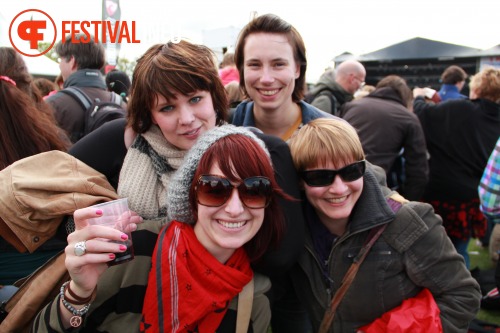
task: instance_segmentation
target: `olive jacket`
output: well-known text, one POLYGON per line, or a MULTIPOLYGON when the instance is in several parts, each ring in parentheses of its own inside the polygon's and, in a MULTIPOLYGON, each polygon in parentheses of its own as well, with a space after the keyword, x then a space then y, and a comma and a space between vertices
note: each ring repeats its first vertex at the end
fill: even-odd
MULTIPOLYGON (((466 267, 462 256, 458 254, 443 228, 441 218, 435 214, 431 206, 420 202, 406 202, 395 214, 386 200, 393 192, 387 188, 379 186, 372 172, 368 169, 364 178, 363 191, 352 213, 347 232, 335 240, 326 263, 322 264, 316 251, 309 228, 307 228, 305 248, 291 274, 293 283, 299 298, 306 307, 313 324, 314 331, 318 331, 324 313, 350 265, 364 243, 371 229, 382 224, 388 224, 387 228, 373 246, 360 268, 352 284, 338 307, 330 332, 356 332, 356 329, 372 322, 386 312, 400 305, 403 300, 416 296, 424 287, 430 290, 441 312, 440 316, 444 333, 466 332, 470 321, 475 317, 480 305, 481 294, 479 286, 466 267)), ((306 218, 310 227, 312 219, 317 219, 314 209, 306 204, 306 218)))

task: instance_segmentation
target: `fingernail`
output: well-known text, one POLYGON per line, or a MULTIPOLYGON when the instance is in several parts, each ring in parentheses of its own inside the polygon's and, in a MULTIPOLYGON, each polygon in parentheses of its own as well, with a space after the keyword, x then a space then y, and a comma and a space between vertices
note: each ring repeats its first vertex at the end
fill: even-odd
POLYGON ((120 245, 119 249, 122 251, 124 251, 128 248, 124 245, 120 245))
POLYGON ((109 258, 113 260, 113 258, 114 260, 116 256, 114 255, 116 254, 111 253, 113 254, 109 254, 109 258))
POLYGON ((97 209, 96 212, 97 215, 102 215, 103 213, 104 212, 100 209, 97 209))
POLYGON ((122 234, 121 237, 121 239, 126 240, 128 239, 128 236, 126 234, 122 234))

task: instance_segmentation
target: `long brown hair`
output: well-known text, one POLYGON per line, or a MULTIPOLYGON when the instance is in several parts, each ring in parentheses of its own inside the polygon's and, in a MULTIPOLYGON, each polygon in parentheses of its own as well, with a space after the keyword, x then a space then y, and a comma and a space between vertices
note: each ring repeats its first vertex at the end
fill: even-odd
POLYGON ((57 125, 51 112, 47 112, 48 107, 38 100, 40 96, 38 90, 34 91, 31 77, 22 58, 10 47, 0 47, 0 76, 4 76, 14 81, 15 85, 7 80, 0 78, 0 170, 20 159, 43 152, 53 150, 67 151, 69 147, 69 142, 57 125))

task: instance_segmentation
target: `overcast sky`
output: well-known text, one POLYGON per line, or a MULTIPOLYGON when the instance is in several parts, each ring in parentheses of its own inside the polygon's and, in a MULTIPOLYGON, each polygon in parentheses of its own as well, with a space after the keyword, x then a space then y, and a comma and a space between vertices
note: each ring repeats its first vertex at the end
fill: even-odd
MULTIPOLYGON (((246 24, 254 11, 259 14, 274 13, 293 24, 301 34, 306 44, 308 61, 307 82, 315 82, 334 57, 344 52, 349 52, 358 55, 371 52, 416 37, 420 37, 482 49, 486 49, 500 44, 500 0, 423 0, 419 1, 391 0, 214 0, 121 0, 122 20, 136 21, 137 37, 142 42, 137 45, 122 45, 121 55, 133 59, 140 55, 153 43, 164 42, 171 36, 183 36, 198 42, 203 42, 203 34, 215 29, 234 27, 237 31, 246 24)), ((9 24, 14 16, 25 9, 39 9, 45 11, 55 20, 58 30, 62 20, 99 20, 101 16, 101 0, 19 0, 13 1, 1 0, 0 12, 9 24)), ((4 28, 0 33, 4 40, 8 32, 4 28)))

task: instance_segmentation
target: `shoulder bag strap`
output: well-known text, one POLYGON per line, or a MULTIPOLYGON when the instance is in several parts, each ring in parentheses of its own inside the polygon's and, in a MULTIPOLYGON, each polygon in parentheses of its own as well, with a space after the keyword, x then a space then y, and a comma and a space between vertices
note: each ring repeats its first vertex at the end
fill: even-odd
POLYGON ((73 98, 77 101, 83 109, 85 111, 89 109, 92 104, 92 100, 90 99, 86 93, 85 93, 80 89, 76 87, 71 86, 61 90, 61 92, 71 96, 73 98))
MULTIPOLYGON (((371 230, 363 247, 355 258, 343 279, 340 287, 336 292, 331 300, 330 307, 326 310, 318 333, 327 333, 333 321, 336 309, 353 281, 362 262, 375 242, 381 235, 388 225, 387 223, 371 230)), ((398 212, 402 205, 408 203, 408 200, 407 200, 396 192, 394 192, 386 199, 394 214, 398 212), (395 201, 398 205, 390 205, 389 200, 395 201)))
POLYGON ((334 295, 329 306, 326 311, 319 329, 318 333, 327 333, 333 321, 336 310, 341 301, 354 279, 361 265, 374 243, 380 236, 387 226, 387 224, 382 225, 382 226, 372 229, 364 245, 354 260, 344 277, 339 288, 334 295))
POLYGON ((254 279, 252 278, 250 282, 243 288, 239 295, 238 300, 237 312, 236 329, 235 333, 244 333, 248 332, 251 315, 253 301, 254 287, 254 279))

